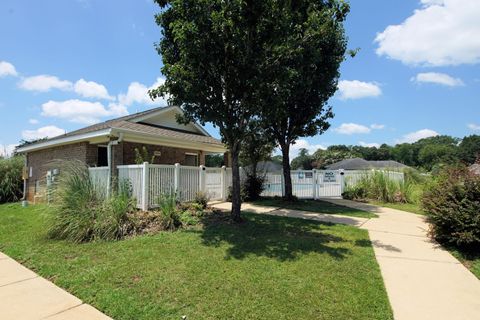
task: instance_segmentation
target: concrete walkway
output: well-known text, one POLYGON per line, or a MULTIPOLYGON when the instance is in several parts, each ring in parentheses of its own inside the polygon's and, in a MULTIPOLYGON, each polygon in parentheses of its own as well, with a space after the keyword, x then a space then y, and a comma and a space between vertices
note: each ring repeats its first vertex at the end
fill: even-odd
MULTIPOLYGON (((427 237, 428 224, 424 220, 422 216, 402 211, 344 200, 337 199, 328 201, 338 205, 342 205, 375 213, 380 217, 370 219, 349 217, 334 215, 325 215, 302 211, 256 206, 250 204, 242 205, 242 210, 260 213, 304 218, 328 222, 349 224, 368 230, 374 250, 384 281, 395 319, 400 320, 464 320, 480 319, 480 281, 456 259, 449 253, 427 237)), ((220 209, 226 210, 230 208, 230 203, 222 203, 214 206, 220 209)))
POLYGON ((31 320, 38 319, 61 320, 102 320, 111 319, 99 311, 89 305, 82 303, 82 301, 38 275, 4 254, 0 252, 0 319, 5 320, 31 320))

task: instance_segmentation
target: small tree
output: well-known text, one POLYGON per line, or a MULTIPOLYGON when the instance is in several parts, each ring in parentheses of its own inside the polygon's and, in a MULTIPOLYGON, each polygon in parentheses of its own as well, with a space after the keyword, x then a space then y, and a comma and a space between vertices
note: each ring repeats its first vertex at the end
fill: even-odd
POLYGON ((251 167, 249 174, 256 177, 257 175, 258 163, 261 161, 268 160, 272 154, 274 147, 275 149, 274 139, 272 138, 260 127, 258 122, 253 122, 250 127, 247 134, 242 142, 242 145, 240 153, 240 160, 242 165, 251 167))
POLYGON ((343 27, 343 23, 349 11, 349 6, 346 2, 333 0, 325 1, 274 1, 270 2, 271 10, 271 19, 276 22, 271 26, 269 41, 264 53, 265 57, 260 71, 267 76, 262 85, 265 92, 262 96, 263 102, 261 110, 263 123, 268 133, 274 137, 282 152, 283 171, 285 184, 285 199, 293 199, 289 157, 290 147, 300 137, 317 135, 322 133, 329 128, 328 120, 333 117, 331 107, 327 105, 327 101, 336 92, 339 75, 339 67, 345 56, 347 41, 343 27))
POLYGON ((269 3, 252 0, 243 1, 202 0, 156 0, 162 11, 156 15, 156 21, 162 30, 162 38, 156 49, 163 59, 162 73, 166 76, 165 84, 149 92, 152 98, 168 94, 170 103, 181 106, 185 115, 177 120, 184 122, 195 120, 202 124, 210 122, 219 129, 223 142, 228 146, 232 159, 232 205, 231 218, 236 221, 240 221, 240 192, 239 155, 242 141, 246 136, 251 119, 258 109, 258 95, 256 90, 261 82, 259 69, 262 55, 260 54, 269 30, 260 22, 262 14, 267 12, 269 3))

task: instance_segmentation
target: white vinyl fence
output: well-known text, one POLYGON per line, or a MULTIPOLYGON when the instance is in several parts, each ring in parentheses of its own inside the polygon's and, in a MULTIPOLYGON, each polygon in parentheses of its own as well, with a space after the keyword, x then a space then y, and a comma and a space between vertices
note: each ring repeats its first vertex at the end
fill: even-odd
MULTIPOLYGON (((224 167, 220 168, 207 168, 203 166, 198 167, 175 165, 156 165, 145 163, 141 165, 118 165, 118 183, 124 183, 128 181, 132 192, 132 196, 136 199, 138 207, 144 210, 157 206, 159 197, 164 194, 176 193, 181 201, 192 201, 198 192, 205 192, 210 200, 226 200, 229 188, 232 184, 232 169, 224 167)), ((361 178, 374 172, 370 170, 360 171, 325 170, 295 170, 291 172, 293 193, 296 197, 304 199, 315 199, 327 197, 340 198, 346 186, 355 185, 361 178)), ((271 197, 284 195, 284 181, 282 172, 270 172, 265 175, 264 189, 262 196, 271 197)), ((108 190, 108 167, 99 168, 89 168, 92 180, 98 188, 108 190)), ((404 177, 402 172, 382 171, 392 179, 398 181, 403 181, 404 177)), ((241 169, 241 180, 245 179, 245 172, 241 169)))
POLYGON ((207 168, 203 166, 198 167, 175 165, 154 165, 145 163, 141 165, 122 165, 118 166, 118 179, 120 184, 126 180, 130 182, 133 197, 137 200, 137 206, 145 210, 158 205, 158 200, 161 195, 175 193, 181 201, 189 201, 193 200, 196 194, 201 191, 206 193, 210 200, 225 200, 229 185, 226 184, 232 180, 227 180, 227 170, 225 167, 219 168, 207 168))

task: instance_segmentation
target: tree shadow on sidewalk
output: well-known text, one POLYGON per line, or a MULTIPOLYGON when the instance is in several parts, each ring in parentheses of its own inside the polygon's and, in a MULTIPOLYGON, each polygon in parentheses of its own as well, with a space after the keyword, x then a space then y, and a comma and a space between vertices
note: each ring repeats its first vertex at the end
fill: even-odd
POLYGON ((251 255, 262 256, 282 261, 295 260, 304 254, 312 253, 327 254, 336 259, 342 259, 350 254, 350 249, 343 247, 348 241, 341 237, 336 235, 329 228, 332 224, 306 220, 248 213, 243 212, 242 215, 245 221, 239 224, 231 223, 228 214, 218 212, 212 215, 207 216, 202 220, 203 228, 199 230, 193 230, 189 232, 199 232, 204 245, 216 247, 228 244, 225 259, 243 259, 251 255))

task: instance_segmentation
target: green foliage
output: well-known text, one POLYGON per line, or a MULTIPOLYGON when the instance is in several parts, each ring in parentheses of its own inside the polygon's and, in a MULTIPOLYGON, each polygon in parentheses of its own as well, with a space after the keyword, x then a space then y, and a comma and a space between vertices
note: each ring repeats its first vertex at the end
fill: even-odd
POLYGON ((390 179, 387 174, 381 171, 375 171, 371 173, 366 173, 356 184, 348 186, 347 187, 342 195, 345 199, 358 200, 371 200, 389 203, 415 203, 418 199, 419 195, 417 190, 420 190, 414 184, 407 180, 403 182, 390 179))
POLYGON ((203 192, 197 192, 195 195, 193 203, 200 205, 202 209, 206 209, 209 201, 209 197, 207 193, 203 192))
POLYGON ((138 164, 142 164, 145 162, 149 162, 147 163, 153 164, 155 159, 155 155, 154 154, 151 158, 149 155, 148 148, 147 150, 146 146, 142 146, 142 148, 140 149, 136 148, 134 149, 135 157, 135 163, 138 164))
POLYGON ((424 195, 422 201, 423 207, 432 226, 431 235, 438 241, 442 243, 468 249, 480 250, 480 177, 472 174, 464 167, 449 167, 444 170, 430 185, 424 195))
POLYGON ((74 161, 70 162, 62 162, 60 174, 54 188, 53 205, 53 217, 49 226, 49 237, 56 239, 64 239, 76 242, 86 242, 94 240, 114 240, 123 238, 128 232, 128 221, 127 214, 135 209, 134 202, 130 195, 130 187, 128 183, 122 183, 118 190, 114 191, 108 199, 103 196, 103 190, 97 190, 96 186, 90 179, 88 168, 80 162, 74 161))
POLYGON ((480 135, 473 135, 466 137, 464 137, 458 147, 458 153, 460 160, 468 164, 474 164, 477 159, 480 160, 480 135))
POLYGON ((265 181, 264 177, 258 175, 248 174, 242 186, 243 192, 245 196, 245 201, 254 201, 259 199, 262 192, 263 192, 264 188, 264 181, 265 181))
POLYGON ((208 154, 206 155, 205 156, 205 166, 208 167, 221 167, 225 164, 224 161, 224 155, 222 154, 208 154))
POLYGON ((300 149, 299 155, 292 160, 291 165, 292 170, 299 170, 297 169, 305 170, 309 170, 313 169, 313 168, 312 164, 314 159, 313 156, 309 155, 307 149, 301 148, 303 149, 300 149))
POLYGON ((271 155, 275 147, 274 139, 265 132, 258 122, 253 122, 248 129, 248 133, 243 140, 240 152, 240 162, 243 167, 250 166, 252 173, 256 176, 257 166, 260 161, 264 161, 268 159, 271 155))
POLYGON ((22 174, 22 170, 24 166, 24 156, 15 156, 10 158, 0 158, 0 203, 13 202, 18 201, 22 196, 23 191, 22 174))
POLYGON ((158 211, 160 214, 160 222, 164 230, 175 230, 181 226, 180 213, 177 206, 178 204, 176 194, 172 193, 173 194, 164 194, 159 197, 158 202, 159 207, 158 211))

